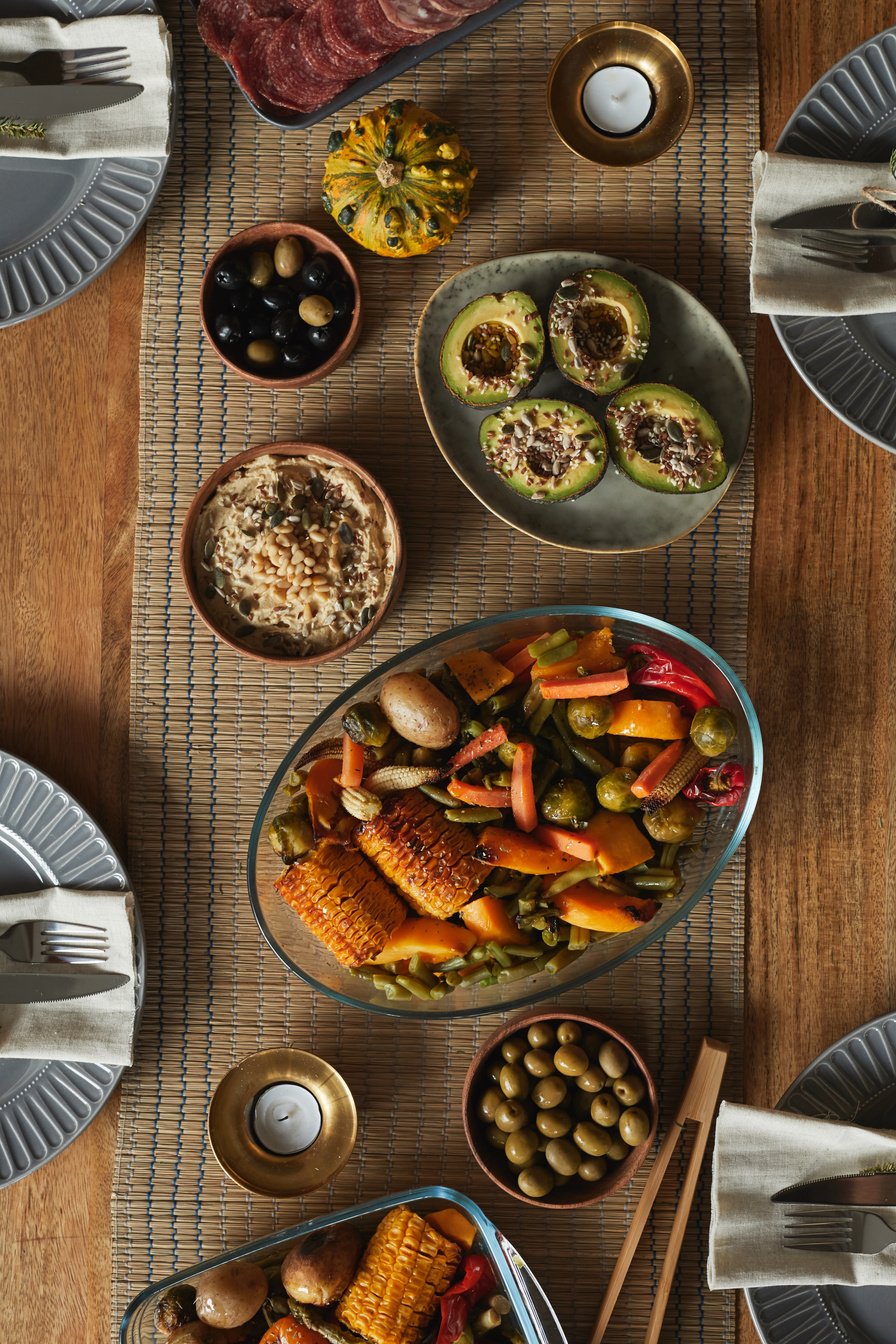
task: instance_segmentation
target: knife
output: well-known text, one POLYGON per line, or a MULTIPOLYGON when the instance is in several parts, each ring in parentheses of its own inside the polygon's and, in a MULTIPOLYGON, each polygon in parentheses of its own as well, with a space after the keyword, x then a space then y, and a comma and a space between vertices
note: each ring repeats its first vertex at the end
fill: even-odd
POLYGON ((103 110, 134 99, 143 92, 143 86, 135 83, 114 84, 108 83, 78 83, 73 81, 67 84, 48 86, 7 85, 0 89, 0 117, 13 117, 25 120, 38 120, 42 122, 56 117, 103 110))
POLYGON ((773 221, 772 228, 776 231, 788 232, 793 231, 803 232, 816 229, 845 233, 853 237, 860 235, 877 236, 881 233, 896 241, 896 216, 869 201, 862 201, 856 205, 849 203, 818 207, 792 213, 773 221), (853 210, 855 214, 858 224, 853 223, 853 210))
POLYGON ((793 1185, 780 1190, 771 1196, 771 1201, 777 1203, 871 1206, 896 1207, 896 1170, 887 1172, 855 1174, 832 1178, 825 1178, 793 1185))
POLYGON ((0 972, 0 1004, 27 1004, 77 998, 102 993, 129 983, 130 977, 124 973, 74 970, 61 965, 22 966, 0 972))

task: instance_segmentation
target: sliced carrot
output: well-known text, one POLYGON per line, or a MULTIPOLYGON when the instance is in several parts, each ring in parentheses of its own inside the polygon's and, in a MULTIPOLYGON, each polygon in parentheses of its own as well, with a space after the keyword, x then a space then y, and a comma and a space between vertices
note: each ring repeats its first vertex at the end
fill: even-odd
POLYGON ((631 816, 599 809, 580 834, 595 844, 595 858, 602 872, 608 875, 627 870, 655 858, 655 851, 650 841, 639 828, 631 816))
POLYGON ((544 699, 575 699, 596 696, 605 697, 627 689, 629 684, 626 669, 590 674, 583 676, 553 676, 545 677, 540 680, 541 693, 544 699))
POLYGON ((659 908, 657 901, 599 889, 586 882, 569 888, 553 899, 561 920, 577 927, 608 933, 622 932, 637 928, 651 920, 659 908))
POLYGON ((612 631, 609 627, 590 631, 579 640, 575 654, 544 669, 533 668, 533 679, 549 676, 575 676, 579 668, 590 674, 617 670, 624 665, 624 660, 617 655, 613 643, 612 631))
POLYGON ((535 659, 530 655, 525 645, 522 650, 504 662, 505 667, 512 673, 515 679, 523 675, 533 666, 535 659))
POLYGON ((342 745, 342 767, 338 782, 345 788, 357 788, 362 783, 364 767, 364 749, 363 744, 357 743, 344 731, 342 745))
POLYGON ((508 914, 504 903, 496 897, 484 896, 466 905, 460 912, 460 916, 469 931, 475 934, 478 943, 496 942, 500 945, 530 945, 531 939, 528 934, 519 930, 508 914))
POLYGON ((340 811, 340 805, 338 793, 342 761, 338 758, 325 757, 314 762, 309 768, 305 786, 308 800, 310 817, 314 834, 319 837, 322 833, 331 829, 340 811))
POLYGON ((645 798, 657 787, 676 764, 685 751, 686 744, 683 739, 673 741, 645 766, 631 786, 631 791, 636 797, 645 798))
POLYGON ((426 962, 435 963, 466 955, 476 943, 476 935, 466 928, 432 917, 409 917, 392 933, 380 954, 372 960, 377 964, 400 962, 409 959, 416 955, 426 962))
POLYGON ((452 757, 445 767, 444 774, 448 775, 495 749, 507 740, 507 732, 503 724, 498 724, 475 737, 452 757))
POLYGON ((512 763, 511 792, 511 803, 514 821, 520 831, 530 832, 535 829, 538 819, 533 777, 534 746, 530 743, 522 742, 517 744, 512 763))
POLYGON ((487 825, 480 834, 474 856, 481 861, 526 874, 552 874, 567 871, 576 866, 580 860, 552 849, 522 832, 487 825))
POLYGON ((675 702, 663 700, 627 699, 614 702, 614 715, 607 730, 608 734, 663 740, 687 738, 690 727, 690 718, 685 716, 675 702))
POLYGON ((554 849, 584 861, 595 860, 597 852, 597 842, 584 832, 575 833, 560 827, 542 824, 533 831, 534 837, 554 849))
POLYGON ((473 649, 447 658, 446 663, 452 674, 475 703, 480 704, 510 684, 516 675, 491 654, 482 650, 473 649))
POLYGON ((453 777, 447 784, 447 791, 460 801, 470 805, 488 808, 507 808, 511 806, 511 790, 507 788, 491 788, 481 785, 471 784, 453 777))

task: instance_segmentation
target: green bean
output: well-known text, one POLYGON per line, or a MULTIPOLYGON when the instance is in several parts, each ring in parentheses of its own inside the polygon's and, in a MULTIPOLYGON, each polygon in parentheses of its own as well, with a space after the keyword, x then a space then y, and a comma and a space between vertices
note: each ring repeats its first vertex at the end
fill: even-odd
POLYGON ((477 965, 488 960, 490 954, 485 946, 480 945, 473 948, 467 955, 467 960, 469 965, 477 965))
POLYGON ((511 708, 523 697, 524 691, 522 686, 517 687, 513 686, 505 689, 490 697, 486 702, 484 708, 493 720, 497 718, 507 709, 511 708))
POLYGON ((562 970, 581 954, 566 947, 555 952, 545 964, 544 969, 547 973, 552 975, 558 973, 562 970))
POLYGON ((517 894, 521 898, 527 898, 535 894, 540 894, 542 882, 542 877, 539 875, 533 875, 528 878, 517 894))
POLYGON ((512 780, 512 771, 508 770, 501 770, 499 771, 486 773, 483 778, 483 783, 486 787, 493 788, 510 788, 512 780))
POLYGON ((437 984, 430 988, 430 1000, 438 1001, 447 996, 451 989, 447 985, 437 984))
POLYGON ((560 940, 559 934, 545 927, 541 934, 542 941, 545 946, 549 948, 556 948, 560 940))
POLYGON ((468 718, 463 721, 461 725, 461 735, 468 739, 472 740, 482 735, 485 731, 485 725, 479 720, 468 718))
POLYGON ((408 1000, 412 997, 411 993, 399 985, 395 984, 384 987, 384 992, 387 999, 392 1000, 408 1000))
POLYGON ((578 646, 577 641, 570 639, 562 644, 548 650, 537 658, 536 665, 540 670, 548 669, 554 665, 574 655, 578 646))
POLYGON ((633 894, 631 886, 627 885, 617 878, 609 875, 605 875, 600 878, 598 885, 603 888, 616 894, 624 896, 629 896, 633 894))
POLYGON ((522 704, 522 714, 524 719, 528 720, 539 706, 544 703, 540 686, 537 681, 532 683, 525 695, 522 704))
POLYGON ((527 646, 527 651, 532 658, 536 659, 546 652, 570 641, 569 632, 562 628, 551 634, 543 636, 527 646))
POLYGON ((420 792, 433 801, 445 807, 454 808, 457 801, 454 797, 445 790, 429 784, 424 784, 418 786, 420 792))
POLYGON ((629 877, 629 882, 636 890, 641 891, 666 893, 672 891, 676 885, 676 878, 674 872, 670 869, 656 867, 630 872, 629 877))
POLYGON ((377 972, 372 978, 374 983, 377 988, 383 990, 396 984, 394 975, 377 972))
POLYGON ((572 886, 583 880, 601 876, 601 869, 596 860, 581 862, 572 869, 560 874, 551 884, 545 893, 546 897, 550 900, 572 886))
POLYGON ((569 934, 568 944, 570 951, 576 951, 584 949, 590 942, 591 939, 590 930, 571 926, 569 934))
POLYGON ((548 700, 542 700, 541 704, 537 707, 529 720, 527 720, 527 726, 532 734, 536 736, 541 732, 544 726, 554 713, 556 702, 548 700))
POLYGON ((457 956, 438 964, 434 968, 438 973, 451 972, 465 968, 471 964, 466 956, 457 956))
POLYGON ((679 851, 681 847, 677 842, 663 845, 660 852, 659 865, 661 867, 671 869, 675 862, 679 851))
POLYGON ((542 949, 535 945, 508 945, 506 950, 511 957, 517 960, 531 960, 542 955, 542 949))
POLYGON ((466 807, 454 807, 445 811, 443 815, 445 820, 456 824, 481 825, 500 821, 504 818, 501 809, 470 806, 466 807))
POLYGON ((410 992, 415 998, 426 1000, 430 1000, 430 986, 413 976, 409 975, 398 975, 395 977, 398 985, 410 992))
POLYGON ((436 980, 430 969, 419 954, 414 954, 410 959, 408 968, 410 976, 414 977, 431 988, 436 984, 436 980))
POLYGON ((350 973, 358 977, 371 979, 375 979, 377 975, 381 975, 381 969, 378 965, 377 967, 366 966, 352 968, 350 973))
POLYGON ((519 889, 515 886, 488 883, 483 888, 484 893, 499 899, 514 897, 519 894, 519 889))
POLYGON ((473 1319, 472 1325, 472 1329, 474 1337, 478 1337, 487 1333, 497 1328, 501 1323, 501 1317, 499 1313, 491 1307, 488 1307, 473 1319))
POLYGON ((550 758, 539 763, 536 771, 535 784, 535 794, 536 802, 539 802, 558 773, 560 768, 557 762, 550 758))
POLYGON ((517 902, 518 907, 518 914, 522 916, 527 916, 533 914, 537 908, 537 900, 533 897, 527 898, 519 898, 517 902))
POLYGON ((503 947, 496 942, 491 941, 486 944, 486 948, 494 961, 503 968, 507 968, 512 964, 511 959, 503 947))
POLYGON ((463 983, 465 986, 472 985, 480 985, 484 986, 496 983, 497 978, 493 971, 491 965, 483 965, 474 972, 464 978, 463 983))
POLYGON ((520 963, 498 972, 497 981, 501 984, 523 979, 536 974, 543 969, 548 955, 542 948, 536 958, 520 963))
POLYGON ((509 1300, 501 1294, 495 1294, 488 1299, 488 1305, 501 1316, 509 1314, 511 1307, 509 1300))
POLYGON ((572 774, 575 770, 575 759, 573 753, 560 734, 555 726, 556 714, 553 721, 549 722, 544 725, 543 733, 554 750, 561 769, 566 774, 572 774))
POLYGON ((451 971, 445 977, 445 983, 451 988, 455 988, 463 983, 463 977, 457 971, 451 971))

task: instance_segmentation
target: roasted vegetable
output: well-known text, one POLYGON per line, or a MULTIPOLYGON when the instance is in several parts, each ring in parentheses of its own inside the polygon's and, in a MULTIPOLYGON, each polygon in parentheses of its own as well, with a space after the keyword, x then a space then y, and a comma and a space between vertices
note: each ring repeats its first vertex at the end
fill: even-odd
POLYGON ((654 858, 654 849, 650 842, 637 826, 630 816, 599 809, 588 824, 583 834, 594 841, 596 846, 596 860, 602 874, 615 874, 648 862, 654 858))
POLYGON ((548 821, 563 827, 574 829, 584 826, 594 813, 595 807, 592 793, 582 780, 576 777, 563 777, 552 784, 541 799, 540 810, 543 817, 548 821))
POLYGON ((531 940, 527 934, 522 932, 510 917, 503 900, 487 895, 467 904, 460 912, 461 918, 469 931, 475 935, 477 941, 483 946, 493 942, 500 946, 511 945, 528 945, 531 940))
POLYGON ((613 707, 611 701, 605 698, 592 696, 581 699, 570 699, 567 711, 567 718, 570 729, 579 737, 592 740, 605 735, 613 717, 613 707))
POLYGON ((157 1302, 154 1313, 154 1321, 157 1329, 167 1335, 182 1326, 197 1319, 196 1310, 196 1291, 189 1283, 170 1288, 157 1302))
POLYGON ((351 1279, 360 1255, 361 1248, 357 1233, 348 1225, 336 1227, 307 1236, 291 1248, 282 1262, 280 1275, 283 1286, 290 1297, 302 1303, 323 1307, 329 1305, 342 1295, 351 1279))
POLYGON ((586 882, 578 884, 554 898, 561 919, 570 924, 590 930, 610 933, 625 932, 651 920, 659 908, 657 901, 622 894, 597 888, 586 882))
POLYGON ((713 757, 722 755, 733 743, 737 734, 736 721, 730 712, 719 706, 701 708, 694 716, 690 729, 690 740, 704 756, 713 757))
POLYGON ((449 921, 428 916, 420 917, 411 916, 404 920, 391 935, 380 953, 374 960, 381 964, 390 964, 418 957, 425 962, 434 964, 465 956, 476 943, 474 933, 449 921))
POLYGON ((446 665, 476 705, 481 704, 514 681, 513 673, 489 653, 473 649, 446 659, 446 665))
POLYGON ((614 715, 608 730, 609 734, 665 740, 688 737, 689 721, 672 701, 628 699, 614 702, 614 715))
POLYGON ((268 1279, 261 1267, 252 1261, 242 1260, 228 1263, 206 1271, 197 1278, 194 1285, 197 1317, 206 1324, 219 1329, 227 1329, 244 1325, 258 1312, 268 1293, 268 1279))
POLYGON ((379 705, 373 702, 359 701, 350 706, 342 716, 342 728, 354 741, 363 745, 376 748, 384 746, 391 731, 389 722, 379 705))
POLYGON ((596 787, 596 797, 601 806, 611 812, 622 813, 638 810, 641 800, 633 793, 632 788, 638 777, 634 769, 619 767, 598 780, 596 787))
POLYGON ((691 838, 701 817, 701 813, 696 804, 679 795, 670 802, 644 817, 645 828, 654 839, 662 843, 683 843, 691 838))
POLYGON ((342 964, 348 966, 362 965, 381 951, 389 936, 404 920, 406 912, 401 902, 374 867, 357 851, 337 841, 327 839, 305 860, 287 869, 275 884, 281 895, 342 964))
POLYGON ((427 678, 416 672, 394 674, 386 680, 380 691, 380 706, 387 720, 399 735, 415 745, 440 749, 448 747, 457 737, 460 726, 460 716, 457 706, 427 678))
POLYGON ((302 812, 292 809, 274 817, 268 829, 268 838, 275 852, 287 863, 291 863, 302 857, 314 846, 314 836, 306 815, 302 812))

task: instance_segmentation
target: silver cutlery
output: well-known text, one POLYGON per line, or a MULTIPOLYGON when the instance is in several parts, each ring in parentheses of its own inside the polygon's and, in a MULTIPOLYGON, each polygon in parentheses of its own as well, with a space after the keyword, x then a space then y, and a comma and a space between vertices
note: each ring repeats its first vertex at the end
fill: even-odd
POLYGON ((808 230, 819 230, 838 232, 854 237, 856 233, 883 234, 891 233, 896 237, 896 215, 870 201, 822 206, 796 212, 773 221, 771 227, 777 232, 791 232, 802 233, 808 230))
POLYGON ((42 122, 57 117, 97 111, 129 101, 143 92, 143 86, 138 83, 70 83, 48 87, 44 86, 7 86, 0 89, 0 116, 21 119, 32 119, 42 122))
POLYGON ((52 85, 76 81, 96 81, 123 78, 130 66, 130 56, 127 47, 99 47, 69 50, 41 50, 15 62, 0 62, 0 72, 19 74, 31 85, 52 85))
POLYGON ((771 1196, 771 1202, 818 1205, 850 1205, 860 1207, 876 1206, 896 1208, 896 1170, 850 1174, 801 1182, 782 1189, 771 1196))
POLYGON ((0 1004, 28 1004, 78 998, 107 992, 128 983, 130 978, 127 974, 107 971, 74 970, 58 965, 24 966, 0 972, 0 1004))
POLYGON ((788 1214, 783 1240, 785 1249, 805 1251, 834 1252, 869 1255, 877 1253, 896 1243, 896 1228, 875 1213, 841 1208, 827 1210, 800 1208, 788 1214))
POLYGON ((101 926, 41 920, 30 920, 17 923, 0 934, 0 950, 13 960, 22 963, 39 964, 53 959, 76 963, 101 963, 108 960, 109 943, 107 931, 101 926))
POLYGON ((881 241, 859 234, 851 238, 841 233, 828 233, 823 231, 807 232, 802 235, 802 254, 806 259, 834 268, 879 273, 885 273, 896 270, 896 234, 892 241, 881 241))

